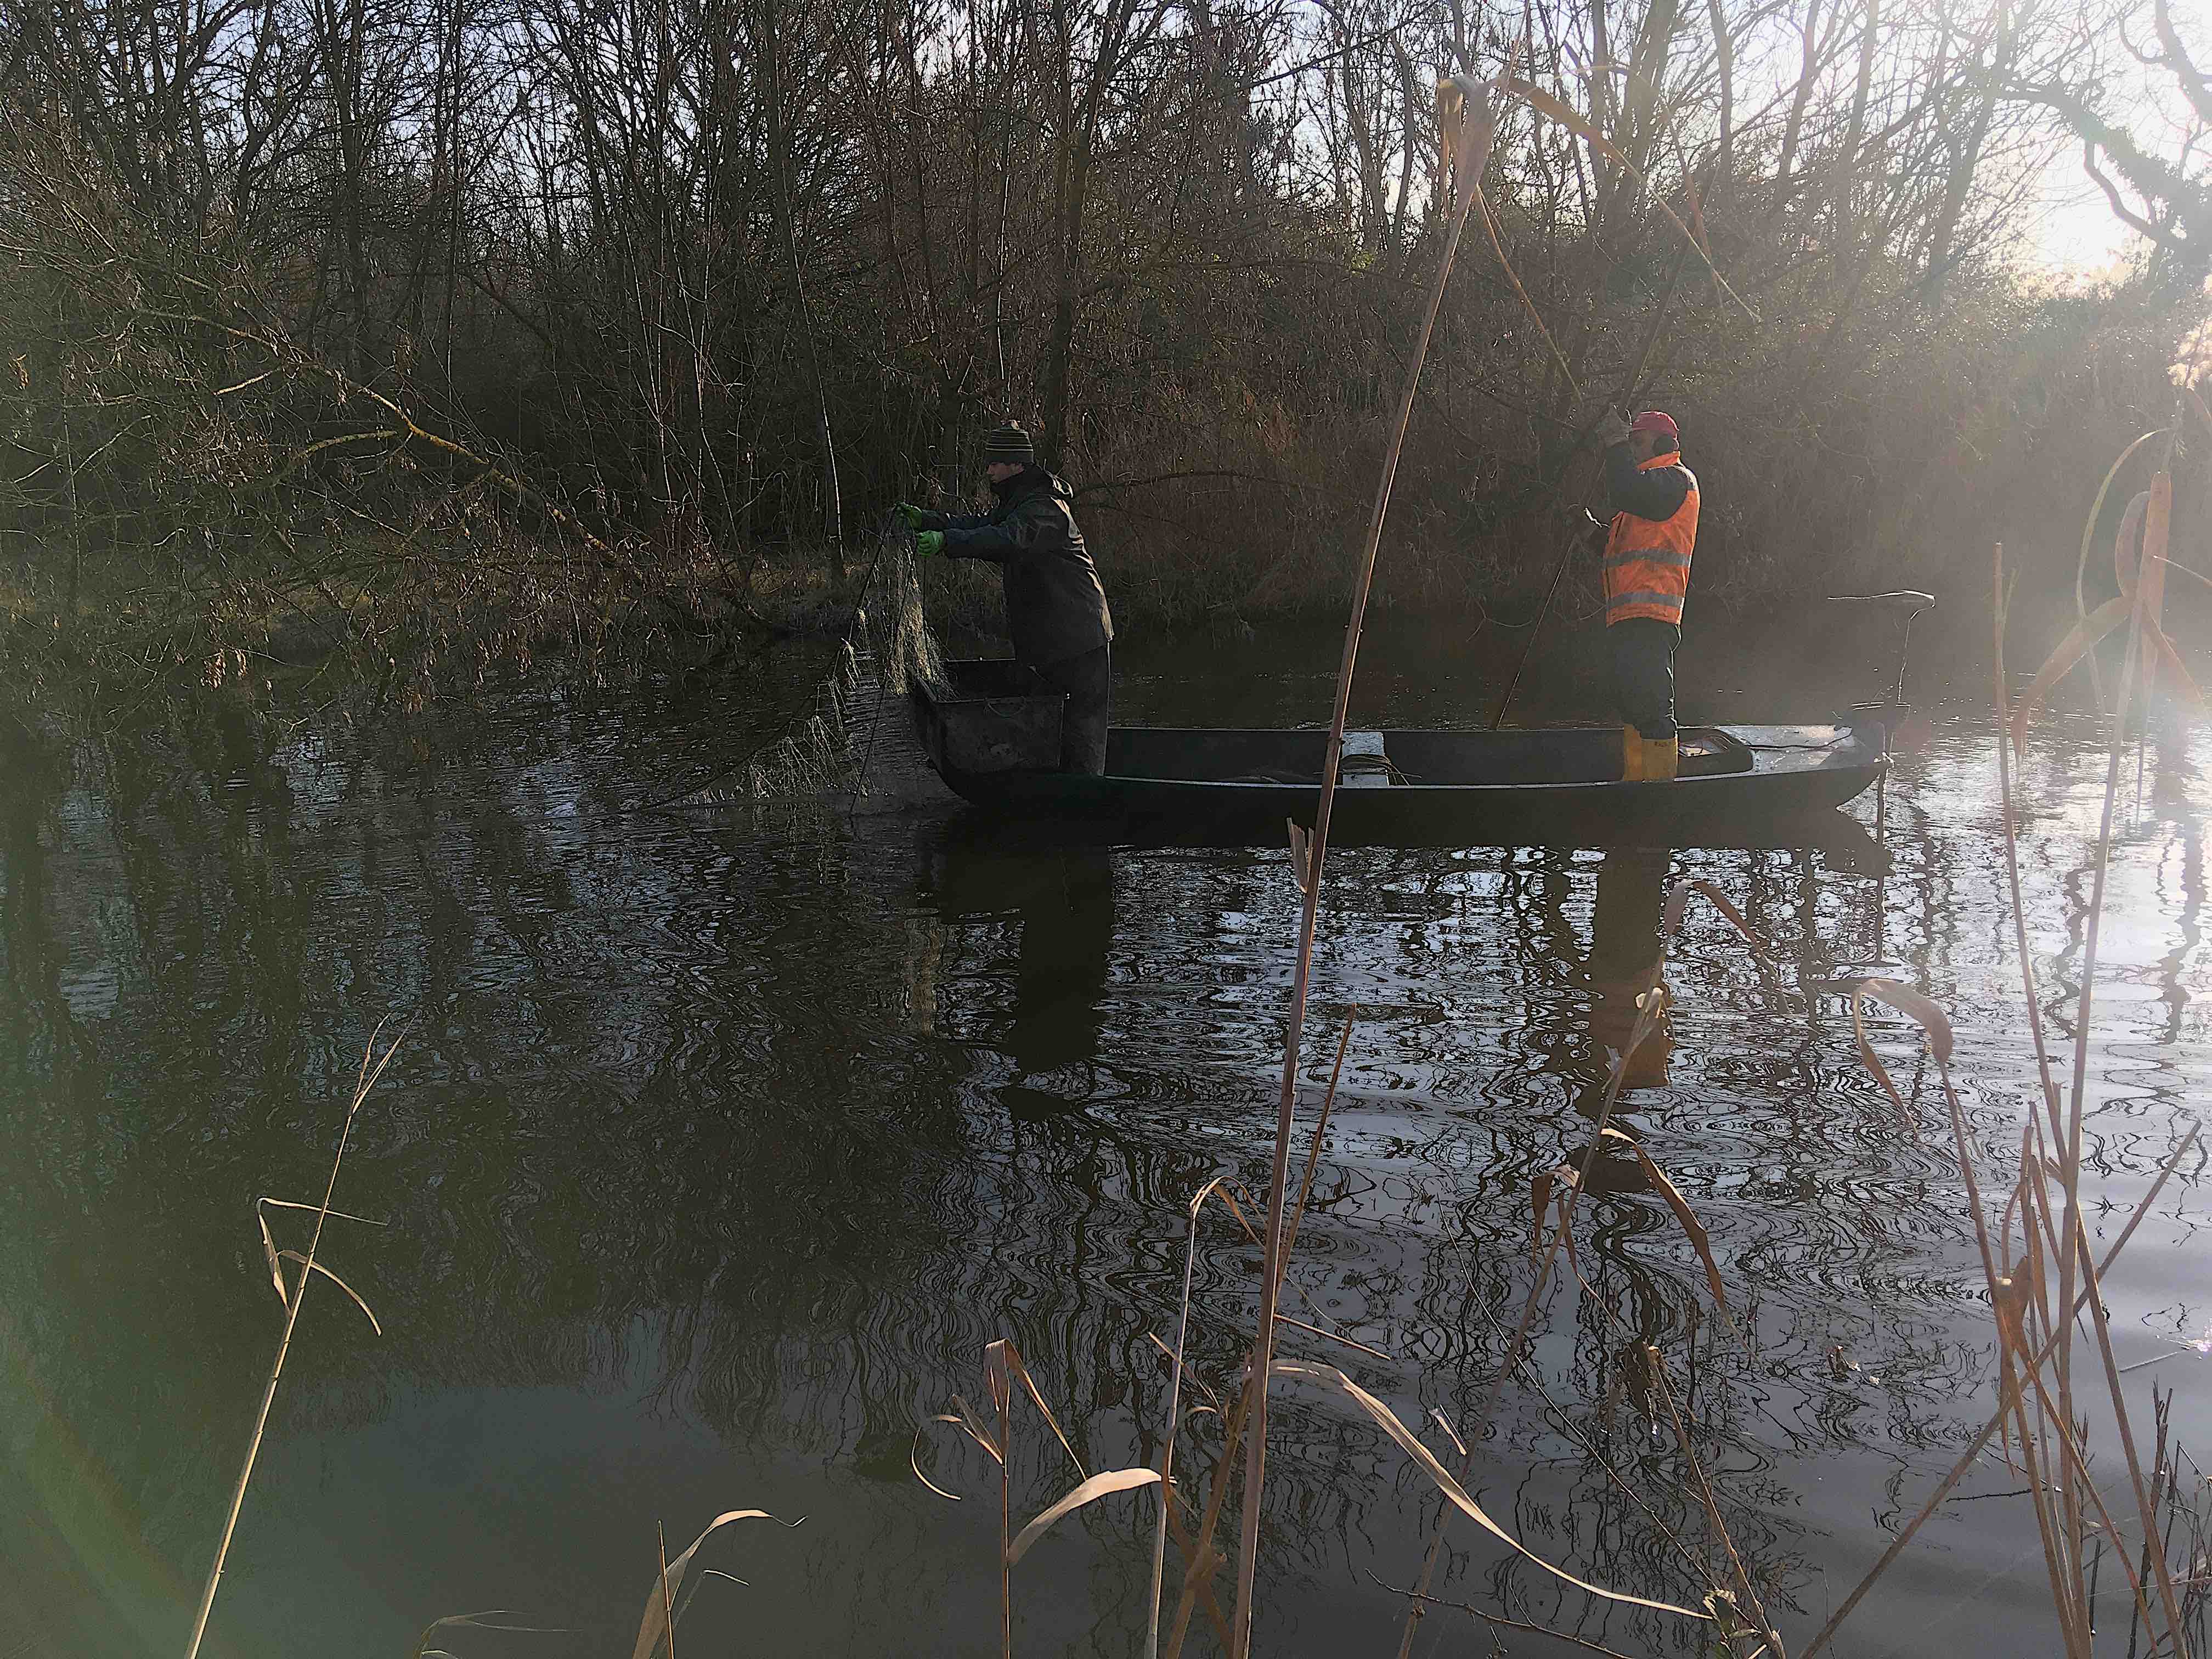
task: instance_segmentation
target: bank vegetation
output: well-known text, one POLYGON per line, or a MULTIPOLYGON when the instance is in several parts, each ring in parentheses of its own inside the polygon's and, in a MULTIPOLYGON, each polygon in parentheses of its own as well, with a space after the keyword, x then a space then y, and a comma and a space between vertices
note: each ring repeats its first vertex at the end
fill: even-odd
POLYGON ((1436 76, 1514 72, 1476 228, 1447 294, 1413 419, 1376 602, 1527 617, 1595 481, 1582 441, 1602 405, 1662 404, 1679 415, 1705 489, 1699 599, 1717 615, 1790 592, 1904 578, 1926 586, 2001 537, 2034 579, 2071 572, 2070 531, 2109 457, 2167 408, 2165 376, 2212 268, 2212 179, 2189 136, 2212 120, 2204 44, 2136 0, 1608 0, 1468 14, 1421 0, 977 0, 960 9, 926 0, 22 0, 0 23, 0 580, 10 678, 36 688, 96 663, 112 680, 258 681, 278 664, 344 659, 405 696, 556 648, 597 674, 671 651, 703 660, 741 634, 832 624, 862 583, 886 502, 966 492, 980 430, 1012 414, 1071 479, 1124 621, 1194 626, 1338 608, 1443 224, 1436 76), (2054 161, 2075 157, 2136 234, 2132 264, 2091 283, 2049 276, 2035 238, 2054 161))

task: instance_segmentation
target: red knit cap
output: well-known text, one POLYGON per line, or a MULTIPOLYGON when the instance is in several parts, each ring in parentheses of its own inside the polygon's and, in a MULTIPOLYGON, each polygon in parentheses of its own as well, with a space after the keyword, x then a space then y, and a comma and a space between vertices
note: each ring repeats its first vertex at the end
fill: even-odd
POLYGON ((1637 415, 1630 423, 1631 431, 1648 431, 1659 433, 1673 446, 1679 447, 1679 431, 1672 416, 1662 411, 1648 410, 1637 415))

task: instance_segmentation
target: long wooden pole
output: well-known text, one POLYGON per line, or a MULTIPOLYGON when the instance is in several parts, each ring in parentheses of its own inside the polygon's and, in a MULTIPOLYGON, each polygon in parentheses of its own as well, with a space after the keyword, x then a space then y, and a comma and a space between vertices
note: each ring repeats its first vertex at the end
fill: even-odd
POLYGON ((1427 351, 1460 240, 1477 195, 1496 130, 1492 83, 1477 82, 1468 93, 1453 129, 1448 118, 1444 137, 1457 143, 1456 200, 1444 246, 1425 295, 1419 333, 1409 359, 1395 419, 1378 483, 1352 604, 1325 754, 1319 804, 1303 878, 1304 902, 1282 1073, 1270 1184, 1261 1301, 1249 1373, 1250 1399, 1237 1597, 1232 1618, 1233 1659, 1249 1656, 1266 1457, 1267 1386, 1284 1259, 1285 1198, 1303 1031, 1307 1006, 1324 859, 1364 616, 1370 597, 1387 512, 1427 351))

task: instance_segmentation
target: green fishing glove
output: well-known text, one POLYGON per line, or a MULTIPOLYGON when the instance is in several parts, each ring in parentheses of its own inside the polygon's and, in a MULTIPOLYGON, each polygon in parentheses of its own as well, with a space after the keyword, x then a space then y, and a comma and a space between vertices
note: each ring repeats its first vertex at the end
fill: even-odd
POLYGON ((920 532, 927 523, 929 514, 925 510, 908 503, 900 502, 893 508, 894 512, 902 519, 909 530, 920 532))
POLYGON ((925 557, 939 556, 945 552, 945 537, 944 532, 937 531, 921 531, 915 535, 915 550, 918 556, 925 557))

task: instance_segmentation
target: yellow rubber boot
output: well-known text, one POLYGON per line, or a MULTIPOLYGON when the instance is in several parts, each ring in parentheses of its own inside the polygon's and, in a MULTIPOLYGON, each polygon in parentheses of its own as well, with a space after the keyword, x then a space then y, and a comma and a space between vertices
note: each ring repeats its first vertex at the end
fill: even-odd
POLYGON ((1632 725, 1622 727, 1622 781, 1640 781, 1643 777, 1644 744, 1638 729, 1632 725))
POLYGON ((1646 781, 1672 781, 1677 779, 1679 769, 1679 738, 1676 735, 1657 739, 1641 740, 1640 776, 1646 781))

